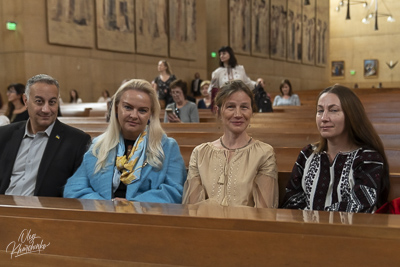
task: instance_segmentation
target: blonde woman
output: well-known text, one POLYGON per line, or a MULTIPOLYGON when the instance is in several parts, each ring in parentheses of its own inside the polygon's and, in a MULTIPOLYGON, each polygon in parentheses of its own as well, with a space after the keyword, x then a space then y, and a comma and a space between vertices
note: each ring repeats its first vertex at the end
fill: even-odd
POLYGON ((183 185, 186 174, 185 165, 178 146, 175 140, 167 137, 161 127, 159 118, 160 108, 156 93, 147 81, 134 79, 121 85, 113 98, 110 120, 109 125, 105 133, 94 139, 92 146, 85 155, 81 166, 66 184, 63 197, 72 198, 99 199, 124 199, 143 202, 174 203, 181 203, 183 185))

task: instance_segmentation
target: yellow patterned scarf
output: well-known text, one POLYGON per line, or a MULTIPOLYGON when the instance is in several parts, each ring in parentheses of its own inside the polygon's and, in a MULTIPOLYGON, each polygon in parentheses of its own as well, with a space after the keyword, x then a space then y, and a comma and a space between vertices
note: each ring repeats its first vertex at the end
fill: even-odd
POLYGON ((126 158, 125 151, 125 145, 122 137, 121 137, 117 153, 116 164, 117 169, 121 172, 120 180, 127 185, 140 178, 142 168, 145 164, 147 143, 148 139, 147 132, 147 126, 146 129, 140 134, 135 143, 130 154, 126 158))

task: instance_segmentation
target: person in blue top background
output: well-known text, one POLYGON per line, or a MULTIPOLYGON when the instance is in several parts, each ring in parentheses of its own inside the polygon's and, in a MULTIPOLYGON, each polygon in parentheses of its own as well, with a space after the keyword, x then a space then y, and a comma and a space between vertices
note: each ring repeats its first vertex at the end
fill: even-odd
POLYGON ((82 164, 72 177, 68 179, 64 192, 64 198, 103 199, 124 199, 132 201, 166 203, 181 203, 183 187, 186 177, 186 169, 177 143, 173 138, 168 138, 161 127, 159 116, 160 112, 160 106, 158 102, 156 93, 148 82, 144 80, 133 79, 124 83, 117 91, 113 99, 109 126, 105 133, 94 139, 90 149, 85 155, 82 164))

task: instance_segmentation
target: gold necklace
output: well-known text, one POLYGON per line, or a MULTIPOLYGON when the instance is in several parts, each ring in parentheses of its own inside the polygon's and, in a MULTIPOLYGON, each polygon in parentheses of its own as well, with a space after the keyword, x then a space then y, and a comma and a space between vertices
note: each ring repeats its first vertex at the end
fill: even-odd
POLYGON ((241 149, 249 145, 252 140, 252 137, 250 137, 250 138, 246 145, 242 146, 244 147, 236 148, 232 149, 225 146, 222 140, 222 137, 219 138, 219 139, 222 146, 226 149, 230 151, 234 151, 240 149, 241 149))

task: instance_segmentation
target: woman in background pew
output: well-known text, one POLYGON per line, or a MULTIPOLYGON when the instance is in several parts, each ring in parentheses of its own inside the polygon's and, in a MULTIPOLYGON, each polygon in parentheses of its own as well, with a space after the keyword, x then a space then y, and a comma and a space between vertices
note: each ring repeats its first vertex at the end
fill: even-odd
POLYGON ((274 98, 273 106, 299 106, 301 105, 300 100, 298 95, 293 93, 292 87, 290 82, 288 79, 284 79, 281 83, 280 85, 280 89, 281 95, 282 96, 278 95, 274 98))
POLYGON ((313 210, 356 212, 372 212, 387 201, 390 186, 389 181, 389 168, 382 142, 368 118, 360 100, 350 89, 339 85, 334 85, 323 90, 318 97, 316 117, 316 123, 321 137, 318 143, 306 146, 301 152, 293 168, 291 178, 287 185, 282 208, 313 210))
POLYGON ((277 169, 274 151, 271 146, 257 140, 253 140, 246 132, 253 114, 254 105, 253 92, 240 80, 233 80, 225 84, 218 93, 215 100, 217 114, 224 128, 224 134, 217 140, 199 145, 193 151, 190 159, 188 177, 184 189, 183 204, 210 203, 225 206, 243 206, 277 208, 278 204, 278 192, 277 169))
POLYGON ((147 81, 134 79, 122 84, 114 96, 113 100, 109 125, 105 133, 94 139, 91 147, 85 155, 81 165, 72 177, 68 179, 64 192, 64 197, 69 198, 100 199, 124 199, 142 202, 175 203, 180 203, 182 199, 183 184, 186 177, 185 165, 178 146, 175 140, 166 136, 161 126, 159 117, 160 109, 156 93, 147 81))

